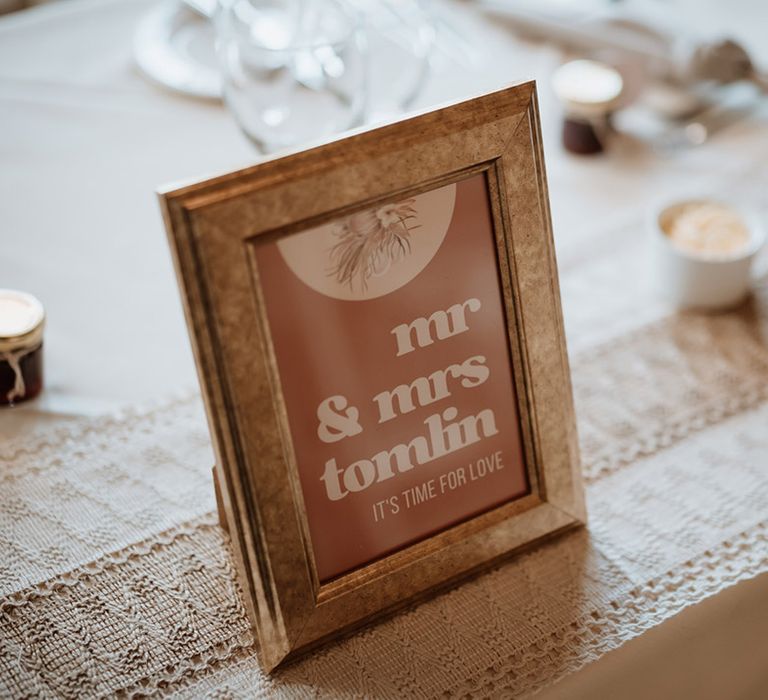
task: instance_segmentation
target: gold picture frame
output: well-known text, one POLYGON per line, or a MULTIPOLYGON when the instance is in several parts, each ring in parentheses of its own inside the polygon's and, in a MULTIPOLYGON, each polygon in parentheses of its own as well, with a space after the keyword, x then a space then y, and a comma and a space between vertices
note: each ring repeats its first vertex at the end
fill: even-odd
POLYGON ((586 522, 569 369, 565 343, 534 83, 525 83, 338 139, 314 148, 264 161, 249 168, 196 183, 164 189, 160 195, 214 443, 221 514, 230 534, 246 606, 256 632, 260 663, 266 671, 326 641, 421 598, 546 537, 586 522), (497 329, 508 349, 527 488, 525 493, 333 576, 319 577, 299 470, 289 412, 268 310, 258 246, 408 197, 413 198, 479 176, 487 188, 496 269, 484 271, 499 289, 504 322, 497 329))

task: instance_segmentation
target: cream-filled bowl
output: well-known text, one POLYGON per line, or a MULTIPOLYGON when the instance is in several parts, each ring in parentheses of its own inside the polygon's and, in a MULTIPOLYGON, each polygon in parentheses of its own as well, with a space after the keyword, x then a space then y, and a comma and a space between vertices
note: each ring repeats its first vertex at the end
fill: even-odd
POLYGON ((651 265, 656 289, 679 308, 725 309, 740 304, 750 291, 752 262, 765 242, 765 230, 755 212, 743 207, 714 198, 700 197, 664 203, 651 209, 648 224, 651 243, 651 265))

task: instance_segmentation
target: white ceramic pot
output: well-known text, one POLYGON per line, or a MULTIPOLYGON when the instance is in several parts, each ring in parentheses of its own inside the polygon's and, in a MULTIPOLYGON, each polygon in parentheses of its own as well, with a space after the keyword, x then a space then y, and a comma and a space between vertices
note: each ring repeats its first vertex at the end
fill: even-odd
POLYGON ((650 240, 652 273, 656 290, 679 308, 724 309, 738 305, 748 295, 751 285, 750 271, 753 260, 765 241, 765 231, 757 215, 751 210, 711 197, 693 197, 664 203, 651 208, 648 219, 648 229, 650 240), (739 214, 747 226, 750 238, 746 246, 736 253, 717 257, 709 257, 693 251, 684 250, 673 243, 665 231, 669 229, 669 224, 682 208, 695 203, 714 203, 726 206, 739 214))

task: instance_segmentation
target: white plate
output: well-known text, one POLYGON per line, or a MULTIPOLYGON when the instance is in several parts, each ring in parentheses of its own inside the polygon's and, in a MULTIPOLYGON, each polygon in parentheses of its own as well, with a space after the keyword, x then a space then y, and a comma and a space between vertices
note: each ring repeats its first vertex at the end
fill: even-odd
POLYGON ((205 99, 220 100, 222 95, 222 84, 217 65, 214 46, 214 31, 211 22, 199 15, 177 0, 168 0, 151 9, 139 23, 134 38, 134 56, 137 64, 143 73, 153 81, 178 93, 205 99))

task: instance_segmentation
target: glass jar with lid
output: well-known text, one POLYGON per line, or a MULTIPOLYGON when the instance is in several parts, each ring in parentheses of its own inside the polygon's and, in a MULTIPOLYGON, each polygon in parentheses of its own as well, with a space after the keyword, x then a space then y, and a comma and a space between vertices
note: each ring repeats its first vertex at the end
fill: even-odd
POLYGON ((36 397, 43 388, 43 332, 45 317, 43 306, 34 296, 20 291, 0 289, 0 405, 13 405, 36 397))
POLYGON ((553 90, 564 107, 563 138, 563 146, 569 152, 582 155, 596 154, 604 150, 606 137, 610 130, 610 121, 611 113, 618 105, 624 89, 624 83, 621 73, 613 67, 600 61, 584 59, 576 59, 563 64, 554 72, 552 80, 553 90))

